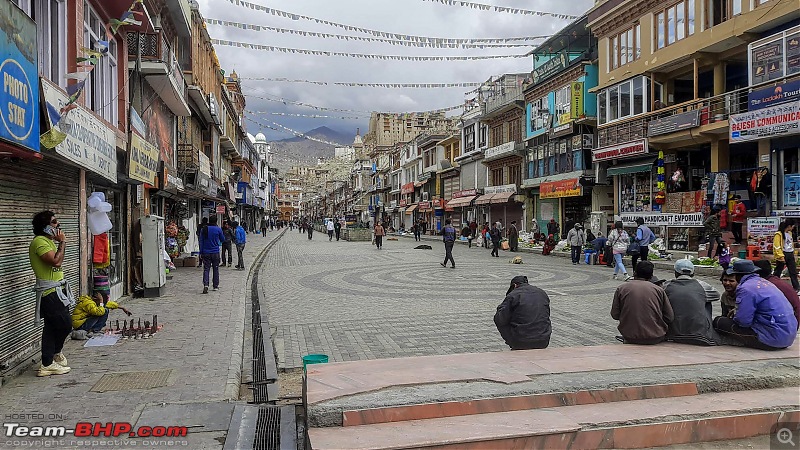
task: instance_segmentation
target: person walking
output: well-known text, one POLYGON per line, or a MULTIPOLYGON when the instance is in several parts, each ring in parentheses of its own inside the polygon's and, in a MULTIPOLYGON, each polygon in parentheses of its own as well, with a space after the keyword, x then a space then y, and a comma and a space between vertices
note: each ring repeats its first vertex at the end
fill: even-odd
POLYGON ((37 296, 36 310, 34 317, 37 324, 44 320, 41 342, 41 365, 36 375, 40 377, 65 374, 71 370, 62 351, 65 340, 72 330, 71 318, 69 308, 75 302, 71 289, 65 280, 62 268, 66 249, 66 237, 54 212, 50 211, 42 211, 33 216, 32 223, 34 238, 29 245, 29 260, 36 279, 35 289, 37 296))
POLYGON ((746 219, 747 214, 747 210, 744 204, 741 200, 741 195, 734 195, 734 205, 731 217, 732 225, 732 231, 735 245, 741 245, 743 237, 742 234, 743 225, 746 219))
POLYGON ((795 257, 795 252, 792 232, 794 227, 793 223, 787 220, 780 223, 778 230, 775 234, 773 240, 773 252, 776 263, 774 275, 780 277, 785 266, 788 270, 792 286, 796 291, 800 289, 800 283, 798 283, 798 276, 795 257))
POLYGON ((377 220, 374 228, 375 242, 376 247, 380 250, 382 247, 383 238, 386 232, 384 226, 377 220))
POLYGON ((623 274, 625 282, 630 278, 624 265, 622 258, 627 251, 630 240, 627 233, 623 228, 623 224, 621 220, 614 223, 614 229, 609 233, 608 242, 611 245, 615 264, 613 279, 617 279, 620 272, 623 274))
POLYGON ((495 257, 499 257, 499 253, 500 243, 502 235, 500 231, 497 227, 497 225, 495 222, 489 232, 492 243, 492 248, 491 255, 495 257))
POLYGON ((309 221, 305 223, 305 228, 307 232, 308 240, 312 240, 313 234, 313 223, 310 221, 309 221))
POLYGON ((334 230, 336 241, 340 241, 341 230, 342 226, 339 220, 334 221, 334 230))
POLYGON ((203 245, 201 251, 203 258, 203 294, 207 294, 209 286, 209 273, 213 268, 213 291, 218 290, 220 281, 219 276, 220 254, 220 248, 225 239, 223 231, 217 224, 217 216, 211 216, 207 225, 202 232, 202 241, 203 245))
POLYGON ((530 285, 526 276, 516 276, 511 280, 511 284, 502 303, 498 306, 494 318, 495 325, 506 344, 513 350, 542 349, 548 347, 552 330, 550 316, 549 298, 544 290, 530 285))
POLYGON ((440 263, 442 267, 446 267, 448 261, 452 262, 451 263, 451 268, 455 269, 455 263, 452 255, 452 251, 456 238, 456 232, 455 228, 451 224, 451 220, 447 219, 445 222, 445 226, 442 231, 443 240, 445 248, 445 257, 444 262, 440 263))
POLYGON ((232 246, 235 239, 235 231, 231 226, 229 221, 225 221, 222 228, 223 232, 224 239, 222 245, 222 254, 220 264, 223 267, 228 266, 232 266, 232 246))
POLYGON ((655 236, 651 229, 644 224, 644 219, 640 217, 636 219, 637 229, 635 237, 635 241, 639 246, 639 252, 632 255, 632 268, 635 274, 637 261, 641 258, 642 261, 647 261, 649 254, 649 244, 655 241, 655 236))
POLYGON ((570 244, 572 264, 576 266, 579 262, 583 247, 586 242, 586 239, 580 223, 575 223, 573 228, 568 233, 566 239, 567 243, 570 244))
POLYGON ((415 241, 421 241, 421 224, 419 220, 417 220, 412 226, 412 230, 414 234, 415 241))
POLYGON ((512 221, 509 227, 507 232, 507 236, 509 243, 509 250, 512 252, 517 252, 519 243, 519 232, 516 225, 516 221, 512 221))
POLYGON ((203 264, 203 255, 202 251, 203 245, 202 238, 203 240, 203 232, 209 221, 208 217, 203 217, 197 231, 199 248, 200 252, 199 253, 198 263, 197 267, 201 267, 203 264))
POLYGON ((236 268, 240 270, 244 270, 245 269, 243 256, 243 252, 245 248, 246 242, 246 235, 245 231, 243 227, 235 223, 235 239, 238 257, 238 260, 236 268))
POLYGON ((269 227, 270 222, 266 217, 262 217, 260 224, 260 226, 262 237, 266 237, 268 227, 269 227))
POLYGON ((333 240, 335 227, 334 226, 333 219, 331 219, 327 221, 326 228, 329 239, 329 242, 333 240))
POLYGON ((491 236, 490 235, 490 228, 488 222, 485 222, 481 230, 482 236, 483 236, 484 246, 487 249, 491 248, 490 247, 491 236))
POLYGON ((709 217, 703 223, 708 240, 708 248, 707 257, 711 258, 713 254, 714 244, 720 244, 722 235, 720 223, 719 211, 718 209, 714 209, 709 217))

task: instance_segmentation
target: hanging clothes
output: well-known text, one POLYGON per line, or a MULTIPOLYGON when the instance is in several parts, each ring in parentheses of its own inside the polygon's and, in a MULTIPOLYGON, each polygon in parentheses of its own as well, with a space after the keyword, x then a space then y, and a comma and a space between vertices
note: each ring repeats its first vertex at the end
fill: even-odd
POLYGON ((727 205, 727 198, 730 187, 730 182, 727 173, 717 173, 715 175, 713 187, 713 205, 727 205))
POLYGON ((110 241, 107 232, 94 236, 93 245, 93 256, 92 260, 94 268, 107 268, 110 264, 110 241))

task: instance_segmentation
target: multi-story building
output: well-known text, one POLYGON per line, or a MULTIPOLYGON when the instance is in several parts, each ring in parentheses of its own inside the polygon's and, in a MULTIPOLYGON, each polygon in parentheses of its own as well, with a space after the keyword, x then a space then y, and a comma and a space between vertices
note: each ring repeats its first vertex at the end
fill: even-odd
POLYGON ((461 119, 460 145, 462 153, 453 160, 459 167, 459 189, 453 193, 453 198, 447 203, 447 207, 453 209, 453 216, 460 215, 462 222, 468 223, 474 220, 482 225, 487 219, 483 214, 482 208, 474 204, 474 200, 483 193, 483 189, 486 185, 486 167, 480 162, 483 158, 484 152, 488 147, 488 125, 479 119, 485 108, 485 100, 479 88, 476 96, 466 101, 461 119))
MULTIPOLYGON (((771 188, 781 189, 786 182, 776 174, 797 171, 797 140, 784 137, 797 131, 797 121, 782 113, 794 107, 796 101, 771 109, 769 97, 776 97, 776 85, 793 82, 798 72, 797 27, 800 13, 796 0, 651 1, 647 0, 608 0, 598 3, 588 14, 589 27, 598 40, 598 147, 592 155, 598 166, 598 182, 608 175, 614 182, 613 208, 628 225, 639 215, 666 238, 671 249, 697 250, 702 233, 702 218, 712 208, 725 208, 732 194, 741 195, 751 214, 764 215, 786 204, 771 188)), ((786 101, 782 86, 777 97, 786 101)))

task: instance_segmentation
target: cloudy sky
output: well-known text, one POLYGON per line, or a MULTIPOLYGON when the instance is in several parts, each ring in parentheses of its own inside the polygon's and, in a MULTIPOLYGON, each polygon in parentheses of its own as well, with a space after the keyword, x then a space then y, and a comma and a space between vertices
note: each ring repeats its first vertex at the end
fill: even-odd
MULTIPOLYGON (((292 13, 358 27, 407 35, 453 38, 495 38, 549 35, 566 25, 570 20, 480 10, 420 0, 248 0, 253 3, 292 13)), ((242 77, 282 78, 332 82, 385 83, 434 83, 481 82, 494 75, 531 71, 531 58, 511 58, 471 61, 390 61, 333 56, 329 57, 263 51, 216 45, 216 51, 227 74, 234 70, 242 77)), ((309 118, 258 114, 253 118, 263 123, 271 121, 302 132, 324 125, 354 136, 357 126, 365 133, 369 114, 327 111, 255 98, 260 97, 280 98, 324 107, 363 111, 385 111, 394 112, 431 110, 461 104, 470 88, 398 89, 340 86, 248 80, 242 81, 249 111, 337 116, 361 115, 361 119, 309 118)), ((418 48, 372 42, 358 42, 319 38, 267 31, 253 31, 217 25, 207 25, 211 38, 290 48, 384 55, 435 56, 511 55, 527 53, 532 47, 469 49, 418 48)), ((305 20, 293 20, 238 6, 227 0, 198 0, 203 17, 229 21, 298 30, 368 37, 372 36, 305 20)), ((473 0, 479 3, 580 16, 593 4, 593 0, 473 0)), ((254 134, 262 130, 270 140, 291 137, 288 133, 262 129, 252 123, 247 123, 248 131, 254 134)))

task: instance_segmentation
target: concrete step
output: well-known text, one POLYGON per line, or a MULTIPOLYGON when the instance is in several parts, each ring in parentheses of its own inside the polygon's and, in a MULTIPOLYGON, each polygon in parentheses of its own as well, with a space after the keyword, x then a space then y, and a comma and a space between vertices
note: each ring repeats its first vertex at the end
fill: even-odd
POLYGON ((343 427, 312 428, 308 431, 311 447, 315 449, 386 449, 441 448, 481 449, 486 448, 639 448, 743 438, 768 434, 778 422, 797 422, 800 418, 800 407, 797 388, 793 387, 701 394, 696 395, 500 412, 343 427))

